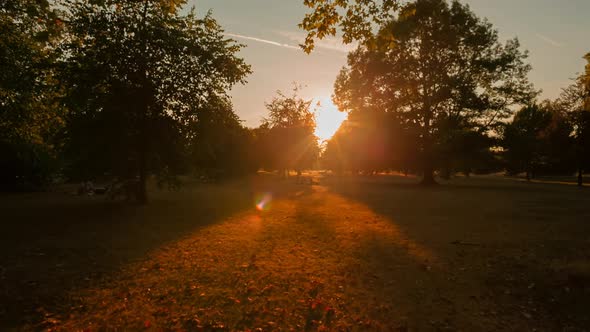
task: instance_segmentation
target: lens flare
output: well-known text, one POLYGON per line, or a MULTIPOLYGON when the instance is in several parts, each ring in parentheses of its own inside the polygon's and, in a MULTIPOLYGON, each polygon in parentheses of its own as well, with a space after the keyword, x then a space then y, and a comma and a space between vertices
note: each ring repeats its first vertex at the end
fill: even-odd
POLYGON ((256 201, 255 199, 256 204, 255 205, 257 210, 261 211, 265 211, 269 209, 270 208, 270 204, 272 200, 272 195, 269 193, 265 193, 257 196, 256 201))

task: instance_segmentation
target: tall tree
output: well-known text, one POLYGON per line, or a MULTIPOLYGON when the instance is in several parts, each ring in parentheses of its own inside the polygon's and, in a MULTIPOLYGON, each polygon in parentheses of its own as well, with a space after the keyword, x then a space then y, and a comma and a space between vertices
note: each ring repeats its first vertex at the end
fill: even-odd
POLYGON ((214 178, 238 176, 257 171, 258 167, 258 162, 255 157, 255 144, 253 131, 243 126, 238 117, 233 111, 231 103, 228 99, 213 99, 207 107, 210 111, 202 112, 199 121, 195 123, 192 129, 192 137, 190 142, 191 166, 197 173, 214 178))
MULTIPOLYGON (((589 98, 587 83, 588 76, 582 74, 570 85, 563 89, 557 101, 558 107, 566 113, 573 130, 572 134, 574 141, 574 146, 575 160, 577 171, 577 181, 579 186, 583 186, 584 180, 584 173, 590 171, 590 109, 588 108, 589 98)), ((588 57, 589 63, 587 70, 590 69, 590 57, 588 57)))
POLYGON ((450 4, 446 0, 418 0, 403 6, 397 17, 383 24, 374 38, 350 54, 348 58, 348 66, 342 70, 335 84, 335 101, 341 110, 350 111, 374 108, 380 108, 398 115, 409 132, 417 133, 415 150, 422 164, 424 184, 435 184, 434 171, 438 162, 436 155, 445 131, 451 130, 446 124, 453 123, 460 128, 468 128, 484 133, 494 128, 502 120, 511 115, 511 106, 531 99, 536 94, 526 77, 531 67, 525 63, 527 55, 519 50, 519 44, 516 39, 500 44, 497 32, 488 21, 479 19, 467 6, 453 0, 450 4))
POLYGON ((371 174, 375 172, 391 169, 406 170, 410 167, 407 153, 404 149, 408 142, 404 138, 405 131, 394 114, 385 112, 381 109, 354 111, 349 114, 347 120, 343 122, 332 138, 328 140, 322 159, 326 167, 337 172, 348 171, 355 173, 371 174))
POLYGON ((311 168, 317 159, 319 152, 318 140, 314 133, 316 125, 314 111, 312 107, 313 101, 305 99, 299 96, 300 87, 296 85, 293 90, 293 94, 289 96, 280 91, 266 106, 269 113, 268 117, 264 119, 260 131, 263 147, 269 159, 265 164, 282 172, 293 170, 300 171, 307 168, 311 168))
POLYGON ((586 111, 590 111, 590 52, 584 56, 584 58, 587 62, 586 66, 585 67, 585 72, 582 77, 582 80, 584 88, 584 108, 586 111))
POLYGON ((450 118, 440 124, 441 127, 435 140, 439 142, 436 151, 436 159, 439 160, 439 166, 443 178, 448 178, 457 171, 463 172, 464 176, 469 176, 474 170, 483 171, 490 171, 498 168, 499 164, 496 161, 492 148, 496 140, 480 130, 475 129, 462 121, 458 121, 450 118))
POLYGON ((505 125, 503 132, 503 146, 509 171, 513 173, 525 171, 527 180, 534 178, 539 171, 558 173, 567 173, 571 171, 571 150, 572 144, 570 135, 572 130, 570 124, 553 103, 549 102, 535 104, 524 107, 516 113, 511 122, 505 125))
POLYGON ((64 0, 67 11, 67 37, 63 46, 64 79, 71 88, 67 101, 72 110, 70 137, 71 146, 78 163, 90 165, 87 169, 112 173, 122 176, 139 176, 138 198, 142 203, 147 201, 146 181, 150 173, 159 173, 175 168, 179 157, 172 152, 181 152, 191 135, 191 125, 199 121, 204 112, 215 111, 208 106, 212 99, 225 99, 229 88, 237 83, 244 83, 244 78, 251 70, 236 54, 242 46, 223 36, 223 31, 210 14, 198 19, 194 9, 184 16, 181 11, 184 0, 136 0, 132 1, 114 0, 64 0))
POLYGON ((55 141, 55 136, 63 122, 63 109, 56 105, 59 90, 53 66, 55 41, 59 33, 61 25, 57 12, 51 8, 47 0, 5 0, 0 2, 0 68, 0 170, 0 188, 13 189, 26 183, 39 185, 46 181, 49 175, 51 161, 55 159, 58 147, 55 141))

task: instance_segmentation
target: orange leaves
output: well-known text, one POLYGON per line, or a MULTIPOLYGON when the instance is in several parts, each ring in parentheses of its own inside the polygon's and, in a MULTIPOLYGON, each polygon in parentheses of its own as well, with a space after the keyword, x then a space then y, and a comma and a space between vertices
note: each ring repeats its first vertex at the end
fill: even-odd
POLYGON ((260 294, 263 294, 268 293, 274 289, 275 288, 274 285, 270 284, 266 285, 260 292, 260 294))

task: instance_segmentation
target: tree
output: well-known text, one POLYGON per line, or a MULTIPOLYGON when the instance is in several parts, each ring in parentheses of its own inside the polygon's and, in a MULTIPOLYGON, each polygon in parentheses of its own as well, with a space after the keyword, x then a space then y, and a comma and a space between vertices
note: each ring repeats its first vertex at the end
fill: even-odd
POLYGON ((400 7, 400 1, 396 0, 304 0, 303 3, 308 7, 312 9, 312 12, 307 14, 298 26, 309 33, 301 46, 306 53, 310 53, 314 48, 314 43, 315 39, 323 39, 327 37, 336 35, 338 26, 342 32, 343 43, 349 44, 356 40, 365 41, 371 38, 374 30, 374 26, 380 26, 386 22, 394 18, 394 15, 400 7))
POLYGON ((0 188, 12 190, 28 186, 38 187, 48 181, 59 149, 55 137, 63 122, 64 110, 55 104, 60 91, 58 83, 55 79, 55 69, 52 64, 55 58, 54 47, 55 40, 60 31, 61 23, 56 12, 50 8, 48 1, 40 0, 5 0, 0 3, 0 74, 0 168, 0 188))
POLYGON ((475 129, 462 123, 456 119, 446 119, 446 121, 440 125, 439 136, 435 140, 439 142, 436 151, 436 159, 439 160, 442 177, 448 179, 456 171, 461 171, 467 178, 474 171, 490 171, 496 169, 498 165, 492 149, 495 144, 495 140, 484 132, 475 129))
POLYGON ((73 112, 69 120, 70 155, 74 157, 75 168, 125 177, 139 177, 138 199, 144 204, 147 200, 146 182, 150 173, 165 174, 178 167, 178 160, 182 158, 183 148, 189 145, 193 124, 205 117, 205 113, 217 110, 209 107, 212 99, 226 99, 228 89, 236 83, 244 83, 244 78, 251 70, 236 54, 242 46, 230 39, 226 39, 221 28, 209 13, 202 19, 197 17, 193 8, 187 15, 181 15, 181 6, 187 2, 183 0, 98 0, 91 1, 66 0, 67 16, 67 34, 63 47, 64 80, 70 88, 67 103, 73 112))
POLYGON ((516 113, 512 121, 505 126, 503 133, 504 148, 509 171, 513 173, 525 171, 527 180, 534 178, 539 171, 558 173, 568 173, 572 170, 571 155, 572 142, 570 135, 572 131, 568 121, 551 102, 545 102, 524 107, 516 113))
POLYGON ((585 76, 581 75, 569 86, 564 89, 556 102, 558 106, 567 116, 571 126, 573 139, 576 169, 577 169, 577 181, 579 186, 583 186, 583 174, 590 170, 590 111, 585 104, 588 102, 587 91, 589 91, 585 85, 585 76))
POLYGON ((524 62, 528 54, 519 51, 519 44, 516 39, 500 44, 497 33, 487 21, 479 19, 467 6, 455 1, 449 3, 444 0, 417 0, 402 7, 397 17, 385 23, 369 44, 360 45, 358 49, 349 54, 347 67, 342 70, 335 84, 335 102, 341 110, 349 111, 377 108, 397 114, 408 133, 415 133, 415 144, 414 150, 422 164, 423 184, 435 184, 434 171, 439 161, 436 157, 443 138, 449 136, 448 130, 463 130, 467 128, 483 134, 497 127, 502 120, 510 117, 512 105, 526 102, 534 97, 535 93, 526 77, 531 67, 524 62))
POLYGON ((407 170, 410 166, 407 159, 408 155, 404 149, 408 142, 404 138, 405 131, 393 114, 387 113, 380 109, 374 109, 350 113, 347 120, 343 122, 338 130, 328 142, 322 157, 325 166, 339 173, 346 171, 357 173, 369 174, 394 168, 407 170))
POLYGON ((590 52, 584 56, 584 58, 587 62, 586 66, 585 67, 585 72, 581 78, 584 89, 584 108, 586 111, 590 111, 590 52))
POLYGON ((279 170, 283 174, 293 169, 299 171, 312 167, 318 158, 319 150, 318 141, 314 133, 316 124, 314 112, 312 108, 312 100, 305 100, 298 95, 300 87, 295 86, 292 95, 288 96, 279 91, 272 101, 265 104, 269 114, 258 131, 263 151, 267 151, 264 166, 279 170))
POLYGON ((194 125, 190 148, 191 158, 191 164, 195 171, 204 175, 215 178, 238 176, 258 171, 258 161, 255 156, 255 141, 254 132, 242 125, 237 115, 233 112, 231 102, 226 99, 215 99, 210 102, 209 111, 203 112, 201 118, 194 125))

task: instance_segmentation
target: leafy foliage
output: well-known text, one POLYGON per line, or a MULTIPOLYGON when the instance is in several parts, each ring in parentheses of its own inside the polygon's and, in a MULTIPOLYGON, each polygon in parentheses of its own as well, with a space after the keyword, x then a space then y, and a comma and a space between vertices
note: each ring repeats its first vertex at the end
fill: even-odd
POLYGON ((63 124, 64 111, 55 101, 61 91, 55 77, 55 68, 53 67, 55 38, 61 27, 61 23, 56 12, 50 8, 48 1, 18 0, 7 0, 0 3, 0 84, 0 154, 2 158, 1 164, 0 187, 12 190, 24 187, 36 187, 47 182, 55 161, 57 150, 55 135, 63 124))
POLYGON ((571 151, 567 148, 572 146, 570 135, 572 129, 565 117, 548 102, 538 105, 527 106, 518 111, 511 122, 505 126, 503 135, 505 154, 508 164, 508 170, 513 173, 525 171, 527 175, 527 179, 534 178, 536 173, 540 171, 558 170, 565 171, 572 170, 571 151))
POLYGON ((403 149, 409 143, 404 136, 405 130, 391 113, 387 113, 380 110, 372 110, 361 112, 351 112, 348 118, 328 142, 322 157, 324 166, 337 172, 350 171, 357 173, 371 174, 375 172, 395 168, 407 170, 411 165, 407 159, 408 155, 403 149))
POLYGON ((588 91, 585 85, 585 76, 581 75, 569 86, 564 89, 556 102, 557 106, 566 116, 572 129, 573 145, 576 166, 578 170, 578 184, 582 186, 583 180, 583 173, 590 170, 590 111, 586 108, 587 96, 586 91, 588 91))
POLYGON ((314 43, 315 39, 323 39, 327 37, 336 35, 338 27, 342 31, 344 43, 349 44, 356 40, 364 41, 371 38, 375 25, 379 26, 391 19, 400 5, 398 0, 384 0, 380 1, 372 0, 304 0, 303 3, 308 7, 312 9, 312 12, 307 14, 299 25, 299 27, 307 31, 308 34, 302 47, 306 53, 310 53, 314 48, 314 43))
POLYGON ((312 109, 312 100, 305 100, 298 95, 300 87, 295 85, 292 95, 288 96, 279 90, 276 96, 265 106, 270 113, 258 130, 260 151, 264 151, 262 158, 264 167, 282 171, 293 169, 300 171, 313 166, 319 155, 318 139, 314 134, 316 124, 315 115, 312 109))
POLYGON ((225 99, 213 99, 207 107, 207 111, 202 112, 199 119, 192 129, 191 146, 190 144, 191 164, 195 171, 209 177, 230 177, 254 172, 258 170, 258 161, 255 155, 255 137, 253 131, 244 127, 237 116, 233 111, 231 103, 225 99))
POLYGON ((450 4, 443 0, 419 0, 403 6, 398 17, 385 23, 371 43, 360 47, 349 55, 348 66, 342 70, 335 84, 335 101, 342 111, 360 111, 378 108, 396 115, 408 133, 414 133, 417 144, 411 148, 421 161, 425 184, 433 182, 432 173, 435 167, 441 161, 436 158, 438 145, 448 142, 453 130, 474 130, 482 134, 497 127, 500 121, 510 116, 511 112, 510 106, 530 100, 536 94, 526 79, 530 66, 525 63, 526 53, 520 53, 518 40, 510 40, 503 45, 499 42, 497 33, 487 21, 479 19, 467 6, 454 1, 450 4))
POLYGON ((80 156, 75 162, 74 169, 89 171, 93 173, 110 172, 122 177, 139 176, 142 186, 142 201, 146 201, 145 182, 149 173, 164 174, 179 167, 187 142, 198 134, 192 133, 200 119, 207 118, 206 113, 219 110, 210 106, 212 101, 227 99, 227 89, 237 83, 245 83, 244 78, 251 70, 236 54, 242 46, 223 36, 223 31, 209 13, 203 18, 198 18, 194 10, 185 16, 179 12, 184 1, 122 1, 118 0, 100 1, 82 1, 66 0, 68 28, 63 49, 64 79, 71 88, 67 100, 72 112, 70 119, 70 155, 80 156))
POLYGON ((581 78, 582 80, 585 92, 584 97, 584 108, 586 111, 590 111, 590 53, 589 53, 584 56, 584 58, 587 62, 585 69, 585 72, 581 78))

